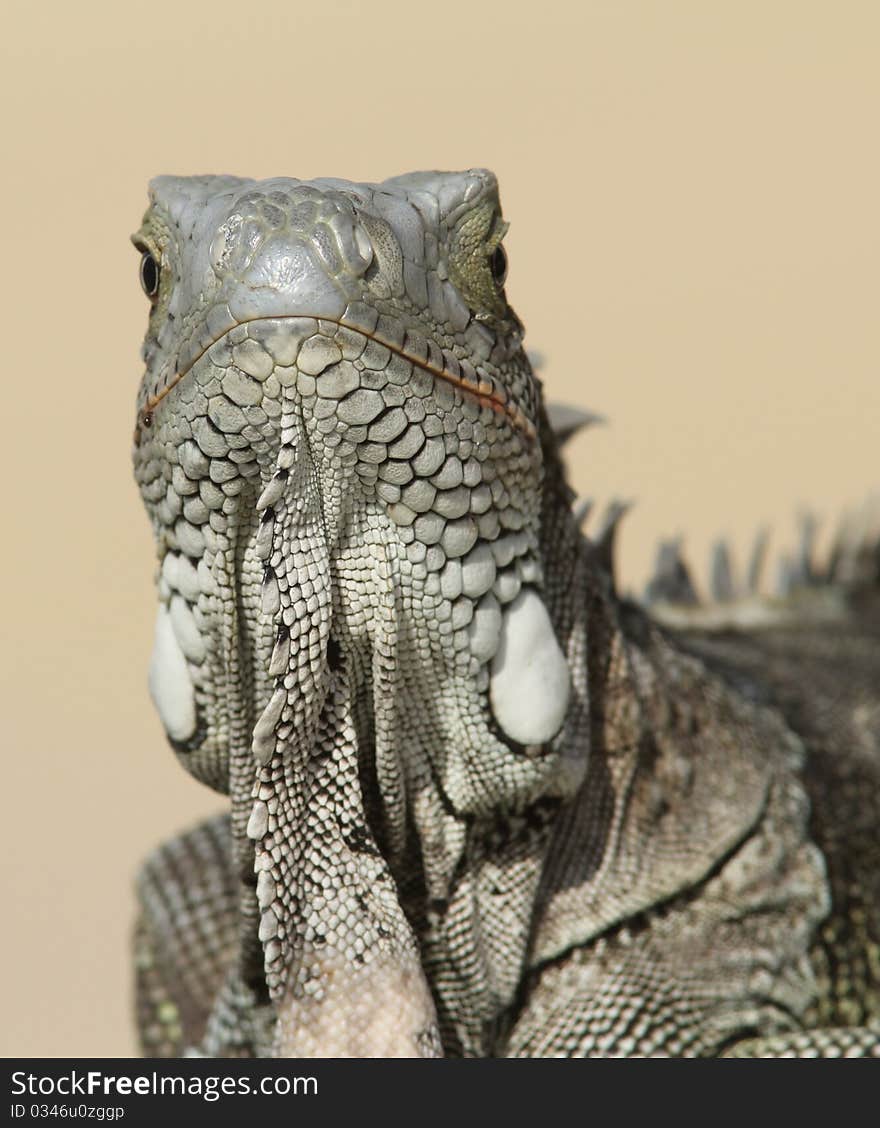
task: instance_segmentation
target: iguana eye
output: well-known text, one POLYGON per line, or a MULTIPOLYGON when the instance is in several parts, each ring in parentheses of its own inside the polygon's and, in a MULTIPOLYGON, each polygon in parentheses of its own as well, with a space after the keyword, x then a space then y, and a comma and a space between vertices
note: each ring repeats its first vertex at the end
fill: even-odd
POLYGON ((502 244, 499 243, 490 256, 490 267, 494 280, 499 287, 502 287, 506 281, 508 269, 508 261, 506 252, 502 244))
POLYGON ((140 263, 140 279, 143 290, 150 300, 154 301, 158 293, 160 276, 160 269, 156 260, 149 251, 144 251, 140 263))

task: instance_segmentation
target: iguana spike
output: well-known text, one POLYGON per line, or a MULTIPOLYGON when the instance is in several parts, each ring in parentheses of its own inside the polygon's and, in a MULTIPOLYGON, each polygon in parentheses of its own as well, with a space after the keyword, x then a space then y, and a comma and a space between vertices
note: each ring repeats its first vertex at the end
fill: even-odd
POLYGON ((575 523, 578 528, 583 528, 594 506, 594 500, 591 498, 583 498, 576 501, 572 508, 572 515, 575 523))
POLYGON ((615 499, 610 502, 606 508, 603 518, 594 540, 594 551, 597 562, 610 576, 614 588, 616 591, 614 560, 614 555, 617 529, 621 520, 633 505, 632 501, 615 499))
POLYGON ((880 586, 880 534, 875 534, 874 542, 870 550, 870 556, 872 564, 872 570, 871 581, 873 585, 880 586))
POLYGON ((558 444, 562 446, 566 443, 576 434, 587 427, 607 423, 607 418, 600 414, 575 406, 557 402, 549 402, 546 406, 547 415, 550 425, 558 444))
POLYGON ((769 531, 763 526, 758 529, 753 542, 746 574, 746 593, 750 595, 758 595, 769 541, 769 531))
POLYGON ((720 603, 730 602, 736 597, 736 586, 734 580, 730 550, 726 541, 718 539, 712 547, 710 570, 710 588, 712 599, 720 603))
POLYGON ((842 580, 845 569, 845 562, 851 550, 852 538, 852 521, 850 513, 844 513, 837 522, 827 562, 822 577, 825 584, 833 584, 842 580))
POLYGON ((818 526, 818 522, 814 514, 808 511, 804 511, 798 516, 799 534, 799 540, 797 556, 794 566, 795 570, 794 581, 798 586, 806 586, 816 581, 813 559, 815 543, 818 526))
POLYGON ((869 498, 855 513, 846 514, 839 522, 824 578, 826 582, 854 588, 872 586, 880 582, 880 498, 869 498))
POLYGON ((681 553, 681 537, 659 542, 656 556, 654 572, 646 587, 644 597, 646 603, 650 604, 663 602, 683 606, 698 606, 699 599, 689 571, 681 553))
POLYGON ((786 599, 796 585, 796 570, 789 556, 782 554, 777 563, 776 571, 775 594, 778 598, 786 599))

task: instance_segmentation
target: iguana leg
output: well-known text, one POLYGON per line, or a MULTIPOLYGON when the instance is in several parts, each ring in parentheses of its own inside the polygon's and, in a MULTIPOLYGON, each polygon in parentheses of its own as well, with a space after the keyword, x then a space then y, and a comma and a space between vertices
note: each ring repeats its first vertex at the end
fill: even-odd
POLYGON ((233 961, 238 943, 237 886, 231 870, 229 817, 224 815, 207 821, 158 847, 146 860, 136 881, 140 912, 135 931, 136 997, 138 1027, 143 1053, 153 1057, 178 1056, 201 1042, 210 1010, 233 961))

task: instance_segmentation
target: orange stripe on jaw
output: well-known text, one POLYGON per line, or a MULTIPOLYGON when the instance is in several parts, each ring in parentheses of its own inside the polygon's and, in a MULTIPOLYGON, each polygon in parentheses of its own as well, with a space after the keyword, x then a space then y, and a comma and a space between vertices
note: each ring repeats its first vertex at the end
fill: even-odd
MULTIPOLYGON (((475 386, 465 379, 456 376, 444 369, 439 369, 416 358, 382 338, 344 321, 321 317, 313 319, 328 322, 358 333, 367 339, 376 342, 413 365, 449 383, 473 396, 479 403, 490 408, 497 414, 506 416, 511 423, 531 441, 536 439, 536 428, 516 405, 505 401, 485 383, 475 386)), ((270 321, 302 318, 312 316, 307 314, 298 314, 273 317, 251 318, 238 322, 208 344, 184 371, 176 374, 173 380, 158 394, 148 398, 146 405, 139 413, 139 421, 144 421, 145 416, 151 416, 154 409, 212 347, 239 326, 257 321, 270 321)))

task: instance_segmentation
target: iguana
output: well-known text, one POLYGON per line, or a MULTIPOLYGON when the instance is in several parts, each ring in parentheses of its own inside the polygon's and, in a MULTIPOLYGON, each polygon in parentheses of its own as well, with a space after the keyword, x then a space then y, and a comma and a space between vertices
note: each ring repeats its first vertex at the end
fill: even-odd
MULTIPOLYGON (((493 174, 420 172, 376 184, 205 176, 156 178, 135 244, 150 309, 134 440, 134 467, 158 546, 159 609, 150 675, 151 694, 181 764, 200 781, 230 796, 231 810, 160 847, 142 868, 136 946, 138 1012, 143 1049, 151 1055, 411 1056, 868 1055, 880 1053, 880 607, 877 560, 827 614, 807 597, 802 615, 778 615, 752 626, 700 621, 698 609, 655 615, 616 594, 608 558, 614 525, 592 541, 582 534, 539 382, 523 348, 523 326, 506 300, 505 224, 493 174)), ((669 553, 653 601, 682 591, 682 568, 669 553)))

